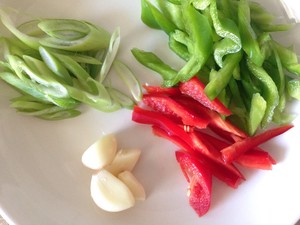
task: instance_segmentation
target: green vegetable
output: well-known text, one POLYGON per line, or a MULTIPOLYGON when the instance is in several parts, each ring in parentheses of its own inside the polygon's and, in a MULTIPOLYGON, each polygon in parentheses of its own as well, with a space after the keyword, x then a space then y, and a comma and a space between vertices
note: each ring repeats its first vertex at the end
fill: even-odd
POLYGON ((212 31, 208 18, 193 7, 189 4, 182 4, 182 10, 183 18, 185 21, 185 28, 187 33, 189 37, 189 43, 187 47, 190 55, 190 57, 188 61, 178 73, 173 80, 173 86, 180 81, 187 81, 202 69, 202 68, 208 59, 212 51, 213 44, 212 31))
POLYGON ((256 131, 260 125, 263 119, 263 117, 267 108, 267 103, 263 97, 258 93, 257 93, 253 95, 251 102, 251 106, 249 114, 249 131, 250 135, 254 135, 256 131))
POLYGON ((216 0, 212 0, 210 4, 210 13, 213 21, 213 25, 216 32, 219 36, 223 38, 215 44, 214 56, 216 62, 222 69, 223 65, 223 60, 222 62, 223 57, 229 54, 235 53, 239 52, 242 46, 241 40, 238 28, 237 26, 232 19, 224 17, 219 16, 216 0))
POLYGON ((178 86, 179 83, 185 82, 195 76, 205 83, 205 93, 211 100, 218 98, 232 113, 228 119, 253 136, 259 128, 265 129, 272 122, 281 124, 290 122, 295 116, 285 113, 287 102, 290 98, 300 99, 300 66, 297 55, 292 48, 284 46, 276 41, 272 36, 274 32, 286 31, 292 26, 288 24, 278 24, 274 23, 275 16, 270 13, 258 3, 245 0, 236 1, 230 0, 141 0, 142 5, 141 18, 146 25, 157 30, 163 30, 169 38, 168 45, 170 50, 186 62, 181 69, 177 70, 171 65, 167 64, 153 52, 149 52, 136 48, 132 49, 133 56, 142 64, 160 74, 163 80, 161 86, 168 87, 178 86))
POLYGON ((241 61, 242 56, 241 51, 237 53, 231 54, 225 59, 223 68, 222 68, 215 73, 217 73, 211 81, 209 81, 205 88, 205 92, 207 96, 211 99, 215 99, 220 93, 228 84, 233 75, 233 72, 236 67, 239 63, 240 59, 241 61))
POLYGON ((248 56, 256 65, 261 66, 264 60, 264 59, 257 41, 257 39, 253 30, 251 26, 250 8, 249 5, 248 0, 241 0, 239 1, 238 10, 238 23, 241 36, 242 46, 243 49, 248 56))
POLYGON ((118 27, 112 35, 103 29, 85 21, 66 19, 41 19, 28 21, 16 27, 4 9, 0 9, 0 17, 2 22, 14 36, 0 38, 3 51, 3 59, 0 63, 0 78, 17 90, 22 95, 11 100, 11 106, 24 115, 33 116, 49 120, 56 120, 74 117, 80 114, 78 107, 80 103, 84 103, 98 110, 105 112, 110 112, 124 108, 132 108, 137 100, 141 98, 142 91, 136 78, 129 68, 120 62, 117 71, 121 78, 127 85, 129 91, 123 93, 113 87, 112 83, 108 81, 110 68, 116 58, 120 42, 120 31, 118 27))

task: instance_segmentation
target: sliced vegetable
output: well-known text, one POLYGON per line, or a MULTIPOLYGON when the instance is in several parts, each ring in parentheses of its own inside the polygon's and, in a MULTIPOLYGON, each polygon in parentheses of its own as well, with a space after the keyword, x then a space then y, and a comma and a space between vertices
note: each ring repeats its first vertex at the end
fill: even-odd
POLYGON ((103 64, 100 71, 99 77, 99 81, 102 82, 104 81, 117 54, 119 48, 120 42, 120 28, 117 28, 113 33, 111 37, 109 45, 104 59, 103 64))
POLYGON ((168 96, 156 94, 147 94, 143 96, 143 102, 147 105, 155 110, 163 113, 176 119, 181 119, 183 124, 194 126, 198 128, 204 128, 208 125, 209 121, 209 120, 203 117, 200 117, 183 105, 180 104, 168 96))
POLYGON ((267 105, 265 104, 267 104, 263 97, 258 93, 257 93, 253 95, 251 102, 251 106, 249 114, 249 131, 250 135, 253 135, 256 131, 261 123, 265 114, 266 109, 267 105))
POLYGON ((80 115, 78 108, 79 103, 84 103, 98 110, 105 112, 110 112, 125 108, 131 108, 141 97, 142 92, 138 81, 127 65, 119 61, 117 68, 121 78, 126 84, 127 89, 122 92, 114 87, 113 83, 104 82, 117 55, 120 39, 120 32, 119 28, 111 35, 102 28, 85 21, 69 19, 41 19, 24 22, 18 26, 14 24, 7 11, 0 9, 0 18, 2 22, 14 36, 10 37, 1 37, 1 44, 3 48, 3 59, 0 63, 1 73, 0 77, 18 91, 23 99, 22 104, 15 102, 11 106, 25 115, 38 117, 43 119, 56 120, 69 118, 80 115))
POLYGON ((137 48, 132 49, 133 56, 142 64, 160 74, 162 78, 161 87, 174 88, 190 81, 192 77, 197 77, 203 84, 204 92, 210 100, 218 100, 229 109, 226 113, 217 111, 246 133, 253 135, 261 128, 265 128, 273 122, 280 124, 289 123, 295 117, 285 112, 288 97, 298 98, 300 67, 296 53, 292 48, 284 46, 276 41, 272 36, 274 32, 288 31, 292 24, 276 24, 275 16, 268 12, 263 6, 258 3, 247 0, 238 1, 230 0, 223 1, 219 0, 182 1, 178 0, 167 1, 159 0, 155 1, 156 4, 151 4, 149 0, 143 0, 141 18, 146 25, 157 30, 163 30, 168 36, 168 48, 185 62, 183 66, 179 71, 172 65, 167 64, 153 52, 146 52, 137 48), (255 118, 255 108, 258 104, 262 110, 259 118, 255 118), (166 33, 167 27, 161 25, 172 24, 166 33), (261 96, 260 101, 257 96, 261 96), (156 13, 160 15, 155 17, 156 13))
POLYGON ((258 134, 255 136, 246 138, 236 142, 232 145, 221 150, 222 155, 224 160, 226 163, 230 163, 246 152, 255 147, 269 140, 270 139, 275 137, 285 132, 293 127, 293 125, 285 125, 279 127, 267 130, 262 133, 258 134))
POLYGON ((267 170, 271 170, 273 165, 277 163, 276 162, 267 152, 258 150, 252 150, 250 151, 249 151, 244 154, 237 159, 236 160, 237 163, 245 167, 259 169, 267 170))
POLYGON ((226 116, 231 115, 231 113, 218 99, 210 100, 204 92, 205 86, 197 77, 193 77, 193 78, 186 82, 181 83, 180 85, 180 89, 182 93, 192 97, 193 98, 201 103, 205 106, 226 116))
POLYGON ((127 65, 126 65, 120 61, 116 60, 115 60, 113 64, 113 67, 116 71, 119 76, 123 81, 126 85, 130 91, 132 96, 135 101, 141 101, 142 97, 142 90, 141 86, 139 82, 127 65))
POLYGON ((182 151, 176 151, 176 158, 189 184, 188 193, 189 203, 198 215, 198 216, 202 216, 206 214, 210 207, 211 202, 212 182, 212 178, 211 174, 204 164, 199 161, 187 153, 182 151))
MULTIPOLYGON (((234 165, 237 164, 246 168, 269 170, 277 163, 269 153, 265 151, 258 146, 275 137, 287 131, 294 126, 290 124, 281 126, 250 136, 246 134, 217 112, 218 109, 212 109, 210 100, 209 104, 201 98, 201 102, 196 100, 189 94, 182 90, 181 86, 169 88, 150 86, 150 88, 146 87, 149 91, 143 95, 143 99, 140 105, 134 107, 132 115, 132 120, 138 123, 151 125, 153 133, 172 142, 180 149, 176 151, 176 157, 189 184, 189 201, 191 206, 200 217, 206 214, 210 206, 211 200, 211 178, 215 177, 231 187, 236 188, 246 179, 242 172, 234 165), (198 126, 198 121, 199 117, 208 122, 205 126, 198 126)), ((256 95, 253 101, 258 101, 252 105, 259 105, 262 100, 260 95, 256 95)), ((198 87, 198 78, 195 77, 190 80, 196 79, 196 87, 198 87)), ((253 126, 259 123, 253 118, 253 126)), ((252 117, 254 117, 256 112, 253 112, 252 117)), ((224 106, 225 110, 229 110, 224 106)))

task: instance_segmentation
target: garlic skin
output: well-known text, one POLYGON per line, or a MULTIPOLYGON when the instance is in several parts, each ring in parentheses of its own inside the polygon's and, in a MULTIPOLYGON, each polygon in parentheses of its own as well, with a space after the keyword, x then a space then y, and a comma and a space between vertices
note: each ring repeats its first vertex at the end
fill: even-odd
POLYGON ((116 154, 116 155, 111 164, 106 166, 105 169, 107 170, 116 176, 120 173, 124 171, 132 171, 138 161, 141 154, 141 150, 136 148, 130 148, 126 149, 120 149, 116 154))
POLYGON ((106 211, 113 212, 117 212, 125 210, 134 206, 135 204, 135 198, 129 188, 119 179, 106 170, 102 168, 98 173, 93 175, 91 181, 90 189, 92 198, 96 205, 102 209, 106 211))
POLYGON ((98 140, 94 143, 83 153, 81 161, 87 167, 94 170, 98 170, 103 168, 111 163, 115 157, 117 150, 117 142, 115 136, 112 134, 107 134, 109 135, 105 135, 98 140))
POLYGON ((145 191, 143 186, 133 174, 132 172, 128 171, 124 171, 118 175, 118 177, 121 181, 125 183, 125 184, 130 190, 134 196, 136 200, 145 200, 146 198, 146 196, 145 191))

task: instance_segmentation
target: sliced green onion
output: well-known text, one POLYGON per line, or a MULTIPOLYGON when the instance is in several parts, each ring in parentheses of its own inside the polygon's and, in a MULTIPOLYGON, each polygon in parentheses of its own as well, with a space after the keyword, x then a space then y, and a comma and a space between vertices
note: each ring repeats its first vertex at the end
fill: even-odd
POLYGON ((141 86, 139 82, 127 65, 118 60, 115 60, 113 64, 113 67, 119 76, 121 78, 128 88, 130 90, 131 94, 136 101, 141 101, 142 97, 142 90, 141 86))
POLYGON ((112 98, 113 102, 117 102, 116 103, 121 105, 124 108, 132 109, 135 104, 134 101, 125 94, 118 90, 113 88, 109 88, 108 90, 112 98))
POLYGON ((121 64, 118 69, 120 77, 131 90, 132 97, 121 92, 112 86, 108 87, 104 86, 102 82, 107 77, 112 64, 116 57, 120 43, 120 28, 117 28, 111 36, 107 31, 86 21, 67 19, 37 19, 28 21, 16 26, 8 15, 8 11, 0 8, 0 20, 14 36, 9 38, 0 37, 1 48, 3 55, 0 61, 0 78, 13 87, 22 95, 11 100, 11 107, 23 114, 49 120, 57 120, 77 116, 81 113, 76 109, 81 102, 103 112, 112 112, 124 108, 132 108, 135 103, 133 98, 141 100, 141 88, 137 80, 127 66, 121 64))
POLYGON ((103 64, 99 75, 99 81, 102 83, 105 79, 115 58, 119 48, 120 40, 120 28, 117 28, 112 35, 111 38, 103 64))
POLYGON ((62 78, 65 83, 69 85, 72 85, 72 79, 68 71, 57 58, 53 55, 45 48, 41 46, 40 45, 39 50, 40 54, 43 60, 48 67, 52 71, 61 78, 62 78))

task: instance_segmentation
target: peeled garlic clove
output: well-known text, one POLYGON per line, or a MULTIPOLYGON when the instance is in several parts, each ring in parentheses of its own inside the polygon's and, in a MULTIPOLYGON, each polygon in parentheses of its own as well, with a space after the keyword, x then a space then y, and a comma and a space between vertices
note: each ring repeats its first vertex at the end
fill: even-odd
POLYGON ((121 173, 118 176, 119 179, 126 184, 126 185, 130 190, 134 196, 136 200, 145 200, 146 196, 145 191, 143 186, 133 174, 129 171, 125 171, 121 173))
POLYGON ((92 176, 90 190, 91 188, 91 196, 94 201, 96 205, 104 210, 111 212, 116 212, 128 209, 128 208, 133 207, 135 203, 135 199, 132 193, 128 187, 119 179, 104 169, 92 176))
POLYGON ((100 169, 109 164, 112 162, 116 154, 117 150, 117 142, 115 137, 113 134, 109 134, 102 137, 97 141, 94 143, 83 153, 82 158, 82 163, 87 167, 96 170, 100 169))
POLYGON ((117 176, 120 173, 126 170, 129 171, 130 171, 133 169, 137 162, 140 156, 142 150, 134 148, 129 148, 131 149, 122 149, 117 152, 116 155, 111 164, 106 167, 107 170, 113 174, 117 176))

